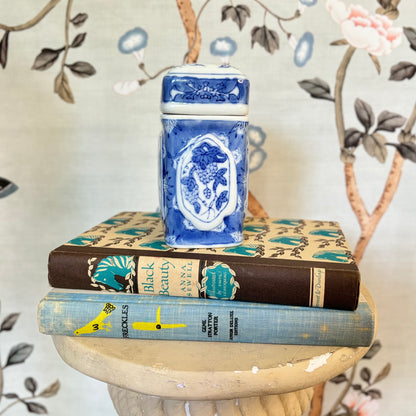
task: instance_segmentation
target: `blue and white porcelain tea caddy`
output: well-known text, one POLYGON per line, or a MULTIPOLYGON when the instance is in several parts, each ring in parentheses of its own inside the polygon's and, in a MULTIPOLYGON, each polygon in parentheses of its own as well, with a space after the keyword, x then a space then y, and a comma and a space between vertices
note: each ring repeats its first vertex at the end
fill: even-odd
POLYGON ((161 106, 163 127, 160 146, 160 179, 161 213, 165 228, 165 239, 168 246, 185 248, 235 246, 243 241, 243 223, 247 204, 248 184, 248 161, 246 131, 248 123, 248 109, 249 81, 242 73, 233 67, 195 64, 190 64, 174 68, 163 78, 161 106))

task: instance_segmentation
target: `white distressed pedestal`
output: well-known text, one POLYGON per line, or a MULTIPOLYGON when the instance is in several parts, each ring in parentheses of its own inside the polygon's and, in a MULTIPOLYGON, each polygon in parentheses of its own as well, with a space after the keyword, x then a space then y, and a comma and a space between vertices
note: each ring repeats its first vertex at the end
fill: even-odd
MULTIPOLYGON (((115 408, 120 416, 215 416, 300 416, 309 408, 314 386, 343 372, 358 362, 367 351, 368 347, 353 348, 231 343, 131 340, 54 336, 53 340, 57 350, 65 362, 80 372, 107 383, 115 408)), ((375 311, 375 306, 368 292, 363 288, 371 306, 375 311)))

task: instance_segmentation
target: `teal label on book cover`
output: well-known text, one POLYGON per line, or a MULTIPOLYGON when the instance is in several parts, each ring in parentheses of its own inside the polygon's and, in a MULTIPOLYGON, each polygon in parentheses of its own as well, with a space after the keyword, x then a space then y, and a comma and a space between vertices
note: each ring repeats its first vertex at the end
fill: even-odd
POLYGON ((100 261, 94 269, 97 258, 90 258, 88 261, 88 274, 91 280, 91 286, 98 287, 102 289, 118 291, 132 292, 133 284, 133 280, 135 276, 135 262, 133 256, 108 256, 100 261), (116 280, 116 276, 123 278, 122 282, 116 280))
POLYGON ((235 272, 226 264, 217 261, 213 266, 204 267, 202 270, 202 278, 200 286, 200 294, 206 297, 216 299, 226 299, 230 300, 234 299, 237 291, 240 287, 238 282, 235 279, 235 272))

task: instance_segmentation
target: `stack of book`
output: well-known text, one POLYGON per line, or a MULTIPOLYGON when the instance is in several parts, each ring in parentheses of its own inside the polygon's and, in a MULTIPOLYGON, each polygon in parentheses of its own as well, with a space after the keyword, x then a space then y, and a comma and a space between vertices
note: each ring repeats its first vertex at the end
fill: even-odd
POLYGON ((38 317, 40 332, 51 335, 86 336, 149 339, 341 346, 369 346, 373 340, 375 325, 374 313, 360 290, 360 274, 338 222, 250 217, 246 218, 244 226, 244 242, 236 247, 180 249, 168 247, 164 241, 163 223, 158 213, 134 212, 121 212, 50 252, 48 268, 51 290, 39 304, 38 317))

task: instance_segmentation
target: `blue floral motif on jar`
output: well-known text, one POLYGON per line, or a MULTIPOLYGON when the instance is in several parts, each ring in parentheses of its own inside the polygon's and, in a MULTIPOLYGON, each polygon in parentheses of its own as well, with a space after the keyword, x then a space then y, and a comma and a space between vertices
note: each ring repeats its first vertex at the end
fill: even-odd
POLYGON ((231 214, 235 209, 237 198, 236 168, 233 157, 229 150, 212 133, 190 141, 179 161, 177 173, 177 195, 179 208, 183 215, 199 229, 208 230, 215 228, 222 222, 224 217, 231 214))
POLYGON ((232 118, 219 120, 214 118, 199 119, 191 116, 180 117, 166 115, 162 117, 163 129, 161 137, 160 183, 161 199, 161 212, 165 227, 165 239, 168 245, 178 247, 230 246, 242 243, 243 237, 243 223, 247 201, 247 184, 248 162, 246 132, 248 121, 232 118))
POLYGON ((186 76, 182 77, 172 77, 166 76, 163 81, 163 90, 162 102, 199 103, 216 103, 214 104, 229 103, 234 104, 239 103, 248 104, 248 95, 249 83, 247 79, 233 78, 224 78, 220 80, 186 76))

